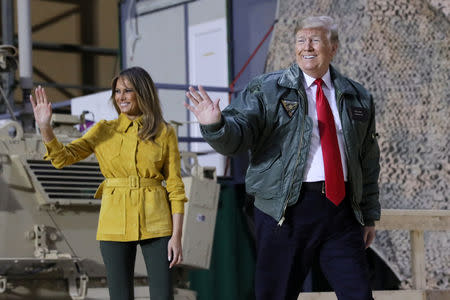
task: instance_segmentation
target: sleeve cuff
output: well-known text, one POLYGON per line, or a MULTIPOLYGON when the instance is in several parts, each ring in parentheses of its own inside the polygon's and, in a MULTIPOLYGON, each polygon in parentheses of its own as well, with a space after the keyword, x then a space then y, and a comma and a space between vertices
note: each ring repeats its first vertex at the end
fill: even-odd
POLYGON ((63 146, 57 139, 58 138, 55 138, 50 141, 51 142, 44 143, 44 145, 47 151, 45 155, 44 154, 44 159, 48 160, 49 159, 50 159, 51 154, 60 150, 64 147, 63 146))
POLYGON ((223 127, 225 123, 224 122, 223 117, 221 117, 221 121, 220 122, 207 125, 201 125, 202 130, 207 133, 210 133, 215 132, 219 130, 223 127))
POLYGON ((171 201, 171 210, 172 214, 184 214, 184 205, 185 201, 171 201))
POLYGON ((365 226, 375 226, 375 221, 373 220, 368 220, 364 222, 365 224, 365 226))

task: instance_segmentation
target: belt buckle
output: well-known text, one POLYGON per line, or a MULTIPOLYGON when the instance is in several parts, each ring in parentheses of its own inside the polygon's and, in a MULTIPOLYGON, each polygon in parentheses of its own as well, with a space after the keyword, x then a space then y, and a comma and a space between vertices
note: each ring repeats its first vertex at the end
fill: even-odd
POLYGON ((129 187, 132 189, 136 189, 140 187, 140 183, 139 178, 138 176, 131 175, 133 176, 129 176, 128 179, 129 183, 129 187))
POLYGON ((326 194, 325 185, 325 181, 324 181, 322 182, 321 183, 321 193, 325 195, 326 194))

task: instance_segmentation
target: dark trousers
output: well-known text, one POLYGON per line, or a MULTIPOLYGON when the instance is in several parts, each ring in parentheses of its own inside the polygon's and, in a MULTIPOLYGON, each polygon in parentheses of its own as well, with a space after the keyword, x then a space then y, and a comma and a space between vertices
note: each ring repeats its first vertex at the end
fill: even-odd
POLYGON ((126 242, 100 241, 100 248, 104 263, 106 268, 108 285, 111 300, 134 300, 134 271, 137 245, 140 244, 147 270, 148 276, 150 295, 152 300, 173 300, 173 291, 168 259, 167 245, 170 237, 163 237, 161 238, 148 239, 140 241, 126 242))
POLYGON ((338 300, 373 300, 369 283, 366 257, 361 224, 357 222, 351 209, 350 200, 346 199, 337 207, 320 192, 302 190, 299 200, 296 204, 287 208, 282 226, 278 226, 276 221, 268 215, 255 208, 255 218, 257 249, 257 258, 255 280, 255 291, 257 300, 296 300, 313 261, 317 254, 323 273, 336 293, 338 300))

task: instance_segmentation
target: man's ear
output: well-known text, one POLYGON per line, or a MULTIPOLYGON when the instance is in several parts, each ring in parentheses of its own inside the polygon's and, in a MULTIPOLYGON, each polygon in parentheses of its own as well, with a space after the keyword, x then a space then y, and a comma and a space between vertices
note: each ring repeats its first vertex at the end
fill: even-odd
POLYGON ((333 57, 337 52, 338 48, 338 43, 333 43, 331 45, 332 49, 332 53, 333 57))

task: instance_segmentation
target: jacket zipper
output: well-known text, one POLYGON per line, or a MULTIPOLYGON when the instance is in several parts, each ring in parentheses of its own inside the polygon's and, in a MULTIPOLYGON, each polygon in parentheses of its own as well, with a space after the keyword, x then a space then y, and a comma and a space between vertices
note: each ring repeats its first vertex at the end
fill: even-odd
MULTIPOLYGON (((340 93, 338 93, 338 100, 339 114, 341 122, 343 125, 342 117, 343 105, 342 98, 342 94, 340 93)), ((349 156, 348 152, 347 145, 346 137, 344 127, 345 126, 341 125, 343 131, 344 141, 344 148, 346 155, 347 159, 347 163, 349 160, 349 156)), ((351 198, 352 202, 358 209, 360 212, 360 208, 359 205, 356 201, 353 194, 351 198)), ((348 176, 349 182, 353 182, 349 179, 351 179, 351 175, 352 175, 349 168, 347 168, 348 172, 348 176)), ((358 215, 359 219, 361 219, 361 217, 359 213, 358 215)), ((360 221, 362 221, 361 220, 357 220, 360 221)))
MULTIPOLYGON (((299 157, 301 152, 301 146, 303 142, 303 135, 304 131, 306 114, 304 109, 304 116, 302 124, 301 131, 298 154, 297 159, 297 163, 294 170, 296 170, 298 166, 300 161, 299 157)), ((285 219, 285 212, 287 207, 288 201, 290 198, 292 190, 292 186, 290 186, 290 189, 287 197, 284 203, 283 209, 283 213, 281 218, 277 225, 281 227, 285 219)), ((307 101, 305 104, 306 110, 307 112, 307 101)))

